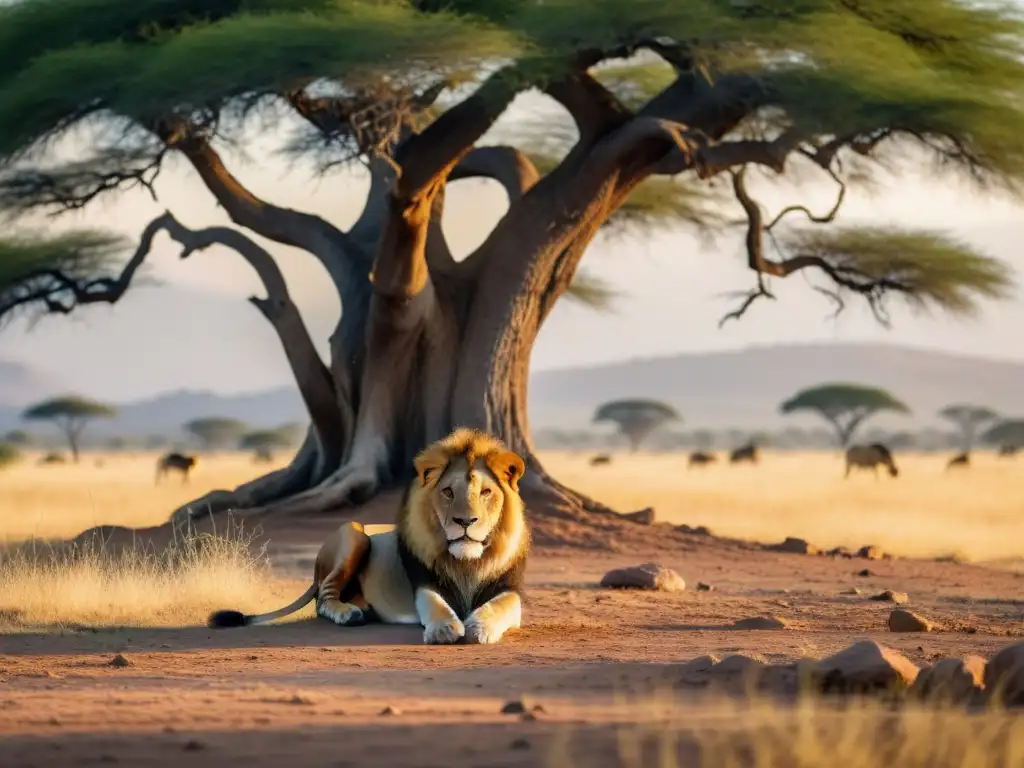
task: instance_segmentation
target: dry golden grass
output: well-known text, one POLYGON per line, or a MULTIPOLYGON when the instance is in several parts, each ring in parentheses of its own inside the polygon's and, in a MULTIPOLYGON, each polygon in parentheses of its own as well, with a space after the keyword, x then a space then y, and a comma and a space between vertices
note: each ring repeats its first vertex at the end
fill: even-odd
MULTIPOLYGON (((763 700, 703 702, 698 710, 682 701, 667 716, 654 710, 666 710, 665 704, 639 704, 642 709, 650 709, 650 716, 638 718, 644 725, 623 725, 619 730, 617 763, 624 768, 652 767, 669 768, 833 768, 1014 768, 1024 764, 1024 718, 996 710, 969 715, 957 709, 907 707, 894 710, 874 701, 847 702, 840 708, 814 697, 804 697, 794 706, 781 706, 763 700)), ((548 759, 550 766, 574 766, 571 739, 562 739, 548 759)))
POLYGON ((870 471, 854 470, 848 480, 843 479, 844 464, 840 453, 766 453, 758 466, 719 464, 688 470, 685 454, 616 455, 610 465, 589 467, 589 455, 550 452, 541 456, 546 468, 563 482, 624 511, 653 506, 660 520, 706 526, 717 534, 766 542, 778 541, 787 536, 802 537, 821 547, 876 545, 896 555, 931 557, 954 555, 971 561, 1001 561, 1010 566, 1024 562, 1024 463, 983 454, 972 455, 972 468, 945 472, 946 455, 897 454, 900 477, 892 479, 881 469, 877 481, 870 471))
MULTIPOLYGON (((719 534, 769 542, 788 536, 801 536, 822 547, 875 544, 895 554, 910 556, 956 556, 975 561, 1024 561, 1024 462, 977 454, 974 466, 966 470, 945 472, 945 455, 898 454, 901 476, 895 479, 862 471, 843 480, 843 461, 838 453, 765 454, 759 466, 716 465, 688 471, 684 454, 616 455, 611 466, 589 467, 589 455, 547 451, 541 457, 548 469, 561 480, 624 511, 654 505, 661 520, 707 526, 719 534)), ((68 538, 98 523, 142 527, 163 523, 172 509, 214 488, 230 488, 276 466, 254 464, 248 455, 228 454, 202 457, 187 486, 174 474, 158 485, 154 484, 156 454, 87 456, 79 466, 36 466, 32 458, 0 473, 0 542, 15 542, 33 538, 68 538), (103 459, 103 467, 94 466, 95 458, 103 459)))
POLYGON ((73 626, 176 626, 202 624, 212 610, 229 606, 255 613, 285 600, 289 585, 274 580, 265 556, 251 546, 252 538, 237 526, 215 536, 207 534, 189 534, 176 539, 172 545, 158 554, 140 547, 133 550, 107 551, 98 539, 72 547, 52 548, 44 544, 27 544, 0 550, 0 632, 73 626))

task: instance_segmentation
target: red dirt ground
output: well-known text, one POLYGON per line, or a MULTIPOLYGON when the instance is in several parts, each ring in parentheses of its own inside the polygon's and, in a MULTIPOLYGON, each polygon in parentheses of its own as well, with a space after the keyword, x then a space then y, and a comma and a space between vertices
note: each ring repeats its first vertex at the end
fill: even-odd
MULTIPOLYGON (((540 529, 530 566, 523 629, 508 635, 498 646, 423 646, 418 628, 372 626, 342 629, 318 620, 224 631, 195 628, 73 632, 0 636, 0 765, 6 767, 108 764, 133 765, 364 766, 544 766, 561 744, 579 766, 619 765, 614 723, 651 718, 647 709, 616 706, 616 696, 668 689, 680 697, 678 707, 699 719, 703 693, 681 682, 680 664, 701 655, 743 653, 776 663, 827 655, 862 637, 899 649, 922 667, 936 658, 976 653, 986 656, 1024 636, 1024 576, 960 564, 896 559, 876 561, 767 552, 754 545, 623 522, 588 529, 572 523, 540 529), (677 570, 687 581, 687 592, 674 594, 602 590, 597 585, 605 570, 653 560, 677 570), (885 627, 892 604, 867 599, 886 588, 910 593, 910 607, 940 625, 929 634, 892 634, 885 627), (740 631, 728 628, 737 619, 772 614, 789 622, 783 630, 740 631), (504 703, 523 697, 542 708, 527 716, 500 713, 504 703), (120 652, 130 664, 120 668, 108 664, 120 652), (715 586, 711 592, 693 591, 698 580, 715 586)), ((323 534, 339 522, 337 517, 263 522, 275 566, 302 587, 323 534)), ((366 522, 388 522, 390 499, 359 515, 366 522)), ((682 743, 683 761, 696 747, 682 743)))

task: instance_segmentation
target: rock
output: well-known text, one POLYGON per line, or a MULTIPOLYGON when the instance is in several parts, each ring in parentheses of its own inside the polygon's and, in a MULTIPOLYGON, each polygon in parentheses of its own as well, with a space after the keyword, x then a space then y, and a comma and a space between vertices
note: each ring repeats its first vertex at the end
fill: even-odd
POLYGON ((403 714, 401 709, 392 705, 388 705, 380 711, 379 715, 384 716, 398 716, 403 714))
POLYGON ((132 663, 125 657, 119 653, 108 662, 108 666, 116 668, 124 668, 132 666, 132 663))
POLYGON ((679 672, 684 675, 696 674, 710 671, 720 661, 718 657, 709 654, 698 657, 684 664, 679 668, 679 672))
POLYGON ((783 552, 807 555, 814 555, 818 554, 817 548, 810 544, 805 540, 793 537, 787 537, 784 541, 778 544, 766 546, 766 549, 773 551, 783 552))
POLYGON ((870 577, 875 575, 873 572, 866 568, 859 571, 855 575, 859 577, 870 577))
POLYGON ((712 534, 709 528, 702 526, 692 527, 686 524, 681 524, 676 527, 676 530, 687 534, 705 536, 711 536, 712 534))
POLYGON ((524 698, 515 700, 511 700, 505 703, 500 711, 504 714, 508 714, 531 715, 535 713, 541 713, 545 712, 544 707, 538 704, 532 703, 524 698))
POLYGON ((849 550, 848 548, 840 546, 827 551, 826 554, 831 557, 841 557, 849 559, 854 558, 854 553, 849 550))
POLYGON ((182 749, 185 751, 200 751, 205 749, 205 744, 197 740, 191 740, 182 745, 182 749))
POLYGON ((761 673, 767 666, 763 660, 754 657, 738 654, 734 654, 727 657, 712 667, 710 671, 714 674, 719 675, 755 675, 761 673))
POLYGON ((895 609, 890 614, 888 622, 890 632, 930 632, 934 626, 929 621, 908 610, 900 609, 895 609))
POLYGON ((714 591, 714 586, 708 584, 703 582, 698 582, 696 586, 696 591, 714 591))
POLYGON ((921 670, 911 689, 911 693, 921 699, 937 700, 947 703, 961 704, 970 702, 984 687, 984 679, 986 664, 984 659, 973 654, 962 659, 941 659, 934 666, 921 670))
POLYGON ((521 737, 515 739, 510 743, 509 748, 513 750, 529 750, 531 747, 531 743, 526 739, 521 737))
POLYGON ((989 660, 985 668, 984 681, 986 691, 993 701, 1003 706, 1012 707, 1024 707, 1024 642, 1019 642, 1002 649, 989 660))
POLYGON ((648 507, 634 512, 621 514, 623 518, 639 523, 649 525, 655 523, 655 511, 653 507, 648 507))
POLYGON ((758 616, 739 620, 734 623, 731 628, 737 630, 775 630, 784 629, 788 626, 785 621, 777 617, 771 616, 758 616))
POLYGON ((881 560, 885 558, 885 553, 879 548, 872 545, 865 545, 859 549, 856 555, 859 558, 871 560, 881 560))
POLYGON ((909 597, 906 593, 889 590, 884 591, 871 597, 870 600, 892 602, 898 604, 904 604, 909 602, 909 597))
POLYGON ((906 687, 913 684, 919 673, 918 667, 900 653, 870 640, 862 640, 818 662, 804 664, 800 671, 822 690, 828 692, 866 692, 906 687))
POLYGON ((856 587, 852 587, 844 591, 840 594, 858 596, 862 596, 865 592, 861 589, 856 587))
POLYGON ((637 566, 611 570, 605 574, 600 583, 601 587, 624 588, 636 588, 672 592, 685 591, 685 581, 674 571, 655 563, 648 563, 637 566))

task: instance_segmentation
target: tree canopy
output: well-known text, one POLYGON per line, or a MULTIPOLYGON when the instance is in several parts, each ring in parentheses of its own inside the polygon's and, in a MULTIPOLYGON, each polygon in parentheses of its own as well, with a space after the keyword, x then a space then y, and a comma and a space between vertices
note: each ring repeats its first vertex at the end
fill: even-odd
POLYGON ((198 439, 206 450, 221 449, 235 445, 251 428, 244 422, 233 418, 223 417, 205 417, 193 420, 184 425, 185 431, 198 439))
MULTIPOLYGON (((139 187, 156 195, 155 179, 170 157, 184 159, 227 214, 233 225, 191 231, 167 212, 146 226, 123 267, 89 262, 120 247, 101 233, 68 246, 20 235, 0 276, 0 297, 8 307, 64 312, 84 303, 118 300, 160 231, 182 245, 182 258, 217 244, 231 248, 258 273, 267 295, 250 300, 278 333, 310 417, 310 432, 289 469, 189 508, 328 510, 396 481, 422 446, 458 424, 493 431, 532 464, 526 480, 545 501, 593 511, 602 508, 541 472, 525 415, 530 354, 542 324, 573 285, 590 242, 611 224, 645 233, 658 223, 686 223, 724 236, 738 210, 752 286, 725 319, 738 317, 772 292, 772 281, 803 273, 839 309, 859 298, 885 323, 891 301, 963 314, 1011 290, 1005 266, 947 234, 910 228, 836 226, 849 188, 910 167, 1018 196, 1024 176, 1024 14, 1014 6, 957 0, 138 0, 25 0, 0 7, 0 208, 10 213, 75 211, 119 190, 139 187), (364 209, 350 228, 256 195, 232 173, 227 148, 249 149, 268 136, 306 173, 362 164, 371 178, 364 209), (324 266, 343 307, 326 362, 320 358, 274 258, 254 237, 310 253, 324 266), (441 224, 447 185, 476 177, 498 182, 507 193, 508 208, 479 247, 463 259, 454 258, 441 224), (819 178, 837 190, 831 210, 814 212, 798 201, 770 214, 757 198, 755 184, 782 178, 819 178), (507 127, 498 121, 527 92, 541 98, 548 111, 507 127)), ((574 292, 600 306, 614 290, 582 281, 574 292)))
POLYGON ((969 452, 973 446, 978 428, 987 423, 999 418, 999 414, 987 407, 967 404, 954 404, 941 409, 938 415, 957 426, 961 433, 962 449, 969 452))
POLYGON ((89 421, 99 418, 114 418, 117 414, 117 409, 111 406, 79 395, 66 395, 46 400, 29 407, 22 412, 22 419, 32 421, 51 421, 61 429, 68 441, 74 462, 78 463, 79 455, 80 437, 89 421))
POLYGON ((1006 419, 992 426, 981 435, 981 439, 985 444, 1017 447, 1024 447, 1024 419, 1006 419))
POLYGON ((609 422, 615 424, 619 430, 630 442, 631 450, 635 451, 646 438, 657 428, 668 421, 677 421, 681 418, 673 407, 661 402, 645 399, 625 399, 605 403, 596 410, 593 419, 593 423, 609 422))
POLYGON ((840 445, 846 448, 857 428, 867 419, 880 411, 910 414, 910 409, 892 394, 883 389, 855 383, 829 383, 803 390, 781 404, 780 412, 785 415, 803 411, 817 413, 832 425, 840 445))

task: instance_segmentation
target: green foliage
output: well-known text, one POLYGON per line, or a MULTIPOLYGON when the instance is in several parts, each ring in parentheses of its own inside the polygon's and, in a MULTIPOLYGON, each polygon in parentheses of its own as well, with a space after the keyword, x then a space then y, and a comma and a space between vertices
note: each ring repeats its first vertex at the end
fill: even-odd
POLYGON ((255 430, 242 435, 239 441, 239 447, 243 450, 270 450, 289 447, 293 442, 287 433, 279 429, 268 429, 266 430, 255 430))
POLYGON ((615 300, 620 294, 603 279, 582 270, 578 270, 564 295, 569 300, 590 309, 603 312, 609 311, 613 308, 615 300))
POLYGON ((74 395, 66 395, 43 401, 24 410, 21 417, 26 420, 58 420, 81 421, 97 418, 114 418, 117 414, 116 409, 111 406, 85 397, 74 395))
POLYGON ((3 442, 22 448, 32 445, 35 441, 34 436, 26 430, 18 429, 14 429, 5 434, 2 439, 3 442))
POLYGON ((73 286, 99 285, 115 276, 114 266, 118 259, 129 247, 127 239, 117 234, 91 230, 76 230, 50 235, 28 235, 0 237, 0 318, 8 319, 17 311, 47 311, 49 302, 74 303, 73 286))
POLYGON ((250 431, 249 426, 240 420, 224 417, 207 417, 193 420, 184 425, 184 430, 201 441, 206 449, 223 448, 231 444, 236 444, 244 434, 250 431))
POLYGON ((992 445, 1006 445, 1018 447, 1024 447, 1024 419, 1006 419, 992 426, 981 435, 981 442, 992 445))
POLYGON ((997 419, 1000 415, 990 408, 966 404, 958 404, 948 406, 939 411, 939 416, 959 425, 967 423, 976 425, 997 419))
POLYGON ((846 227, 814 228, 797 230, 779 238, 785 253, 821 259, 843 280, 849 281, 854 290, 864 288, 870 298, 895 295, 916 309, 938 308, 955 315, 971 316, 977 312, 979 299, 1004 299, 1012 295, 1012 271, 1003 262, 980 253, 961 241, 938 233, 908 231, 887 227, 850 228, 846 227))
POLYGON ((851 383, 831 383, 803 390, 784 402, 780 407, 781 414, 790 414, 803 410, 826 412, 842 410, 865 409, 875 412, 886 410, 901 413, 911 413, 906 405, 884 389, 851 383))
POLYGON ((12 443, 8 442, 0 442, 0 470, 6 468, 22 459, 22 453, 19 447, 12 443))

